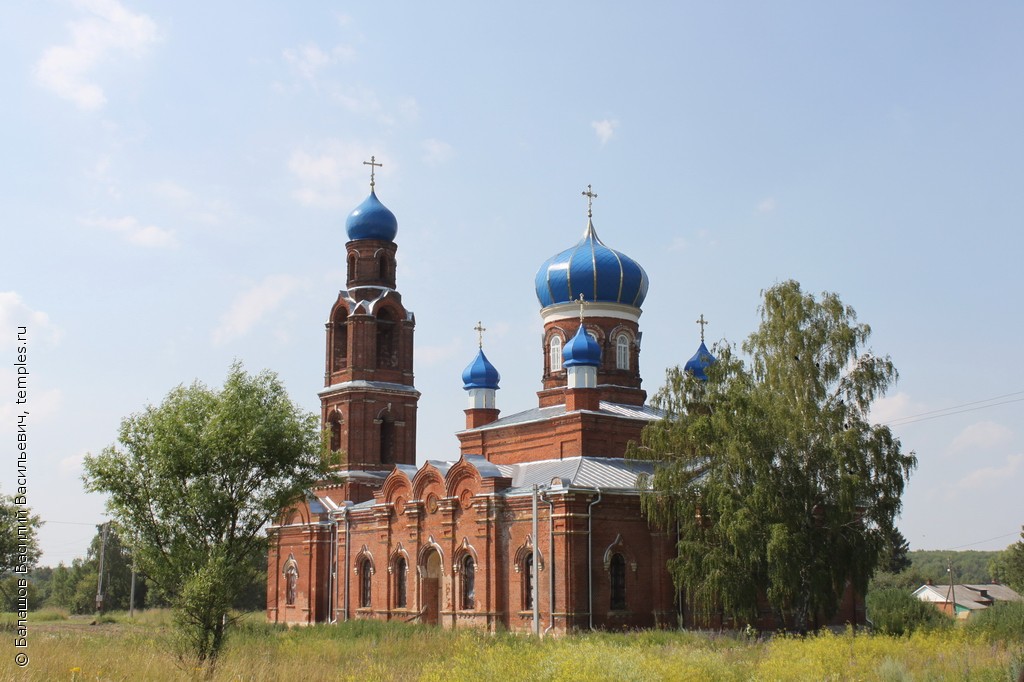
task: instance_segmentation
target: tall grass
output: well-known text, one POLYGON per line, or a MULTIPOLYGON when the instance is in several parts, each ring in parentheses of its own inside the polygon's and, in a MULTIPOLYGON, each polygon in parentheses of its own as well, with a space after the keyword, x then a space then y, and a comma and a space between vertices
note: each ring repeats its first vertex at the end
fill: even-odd
MULTIPOLYGON (((755 639, 734 635, 660 631, 584 634, 540 640, 513 634, 490 635, 472 630, 455 631, 405 624, 362 621, 333 625, 288 628, 244 618, 235 629, 211 679, 231 682, 299 678, 306 680, 401 680, 446 681, 452 679, 613 680, 1005 680, 1024 663, 1020 644, 978 634, 969 628, 917 633, 907 637, 853 633, 755 639)), ((203 672, 178 663, 169 646, 165 614, 138 614, 134 620, 115 614, 112 622, 92 626, 87 618, 34 624, 30 631, 30 665, 24 678, 8 658, 0 662, 0 679, 59 680, 199 680, 203 672)))

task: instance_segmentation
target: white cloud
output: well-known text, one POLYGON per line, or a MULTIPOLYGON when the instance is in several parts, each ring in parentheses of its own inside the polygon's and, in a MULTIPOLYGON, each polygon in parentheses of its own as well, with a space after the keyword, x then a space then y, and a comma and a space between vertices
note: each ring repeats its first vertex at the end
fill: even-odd
POLYGON ((613 137, 615 130, 619 125, 619 121, 612 119, 606 119, 598 121, 594 121, 590 124, 602 145, 604 145, 613 137))
POLYGON ((19 345, 14 329, 19 326, 27 326, 30 344, 40 340, 50 345, 56 344, 60 340, 61 333, 59 329, 51 323, 48 315, 44 312, 34 310, 24 303, 20 295, 13 291, 0 292, 0 329, 3 333, 0 337, 0 350, 6 351, 19 345))
POLYGON ((422 147, 425 153, 423 159, 426 164, 432 166, 438 166, 449 160, 453 154, 453 148, 448 143, 432 138, 428 138, 422 143, 422 147))
POLYGON ((149 248, 172 248, 178 246, 174 231, 161 228, 154 225, 143 225, 135 218, 131 216, 126 216, 121 218, 97 218, 81 219, 82 224, 92 227, 96 227, 120 234, 125 240, 134 245, 149 248))
POLYGON ((231 211, 230 207, 226 202, 216 199, 205 199, 187 188, 171 180, 163 180, 152 185, 153 194, 181 212, 186 220, 209 225, 219 225, 227 221, 231 211))
POLYGON ((34 75, 38 83, 58 96, 71 101, 83 110, 97 110, 106 103, 106 96, 102 88, 94 82, 93 73, 99 64, 113 52, 127 53, 132 56, 139 56, 158 39, 156 24, 147 15, 133 13, 115 0, 75 0, 74 4, 88 15, 69 24, 71 39, 69 44, 52 46, 46 49, 34 69, 34 75))
POLYGON ((961 480, 958 487, 977 489, 989 489, 993 486, 1010 482, 1024 469, 1024 454, 1008 455, 1004 464, 997 466, 985 467, 974 470, 961 480))
MULTIPOLYGON (((374 156, 379 160, 388 157, 380 150, 361 143, 350 143, 337 140, 329 140, 317 146, 317 151, 295 150, 287 162, 288 171, 299 181, 299 186, 292 191, 292 196, 303 205, 334 208, 347 208, 360 198, 352 194, 352 189, 360 184, 359 180, 365 180, 368 188, 369 168, 362 163, 374 156)), ((395 170, 395 163, 389 160, 384 162, 389 174, 395 170)))
POLYGON ((950 453, 967 452, 976 453, 980 450, 988 449, 1006 444, 1012 440, 1013 432, 1008 428, 991 420, 972 424, 963 429, 950 444, 949 449, 950 453))
POLYGON ((85 451, 62 458, 58 464, 58 473, 63 478, 69 478, 78 477, 83 471, 84 459, 87 453, 85 451))
POLYGON ((215 345, 222 345, 234 339, 245 335, 259 322, 278 308, 286 298, 303 285, 303 281, 290 275, 270 275, 237 297, 229 310, 222 316, 220 326, 213 332, 212 339, 215 345))
POLYGON ((777 203, 775 199, 771 197, 768 197, 759 202, 756 207, 756 211, 763 214, 772 212, 777 208, 777 203))
POLYGON ((683 237, 674 237, 669 245, 668 250, 671 252, 680 252, 685 251, 688 247, 688 241, 683 237))
POLYGON ((296 48, 291 48, 283 50, 283 57, 288 64, 302 79, 315 85, 319 73, 326 68, 334 64, 350 62, 356 53, 353 47, 345 45, 338 45, 328 51, 322 49, 314 43, 308 43, 296 48))
POLYGON ((887 424, 911 416, 921 414, 928 411, 928 407, 920 403, 915 403, 907 393, 901 391, 889 396, 882 397, 873 403, 870 414, 871 421, 877 424, 887 424))

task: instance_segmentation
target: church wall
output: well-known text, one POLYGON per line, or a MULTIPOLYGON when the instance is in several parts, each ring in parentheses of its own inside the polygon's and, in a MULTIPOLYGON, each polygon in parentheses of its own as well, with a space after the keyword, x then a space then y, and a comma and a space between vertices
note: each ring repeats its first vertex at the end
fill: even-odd
POLYGON ((622 457, 630 441, 638 440, 645 422, 630 420, 588 412, 573 412, 539 422, 515 424, 504 427, 462 432, 458 434, 462 455, 479 454, 496 464, 516 463, 584 456, 599 457, 622 457))

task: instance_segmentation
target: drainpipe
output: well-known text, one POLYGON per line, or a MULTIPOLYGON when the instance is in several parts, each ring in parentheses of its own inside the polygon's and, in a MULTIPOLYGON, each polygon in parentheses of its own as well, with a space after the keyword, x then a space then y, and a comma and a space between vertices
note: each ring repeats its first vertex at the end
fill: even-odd
POLYGON ((345 524, 345 534, 346 540, 344 570, 344 603, 343 610, 345 623, 349 620, 349 599, 350 549, 351 545, 350 532, 350 528, 349 507, 351 503, 346 502, 343 513, 345 524))
POLYGON ((538 524, 538 504, 539 486, 534 484, 532 490, 532 518, 533 552, 531 569, 532 613, 532 631, 535 636, 539 636, 540 632, 539 625, 539 608, 538 563, 539 553, 538 524))
POLYGON ((548 493, 545 497, 545 501, 549 506, 549 597, 550 615, 549 624, 542 635, 546 636, 550 630, 554 627, 555 611, 555 577, 554 573, 555 561, 555 556, 553 536, 553 501, 548 493))
POLYGON ((601 501, 602 495, 601 488, 596 488, 597 498, 588 505, 588 583, 589 613, 589 626, 592 631, 594 629, 593 620, 593 578, 592 561, 593 557, 592 546, 592 510, 595 505, 601 501))
POLYGON ((335 513, 331 513, 329 517, 331 521, 331 565, 329 603, 328 623, 333 624, 337 623, 337 582, 338 560, 338 521, 335 513))

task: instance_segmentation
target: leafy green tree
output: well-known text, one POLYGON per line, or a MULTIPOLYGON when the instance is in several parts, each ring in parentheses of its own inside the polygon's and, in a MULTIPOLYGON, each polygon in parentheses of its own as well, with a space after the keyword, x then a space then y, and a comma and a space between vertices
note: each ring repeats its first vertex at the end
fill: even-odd
POLYGON ((965 584, 980 584, 992 582, 993 577, 990 573, 990 565, 993 559, 998 556, 999 552, 969 550, 959 551, 937 550, 915 550, 907 553, 913 564, 913 569, 922 575, 925 580, 930 579, 937 584, 948 584, 950 577, 950 567, 954 582, 965 584))
POLYGON ((953 624, 953 619, 943 613, 933 604, 921 601, 904 589, 891 589, 874 590, 868 593, 866 600, 868 618, 875 628, 882 633, 897 635, 910 634, 916 630, 928 630, 948 627, 953 624))
POLYGON ((992 559, 989 566, 992 577, 1024 595, 1024 528, 1022 528, 1021 540, 1009 546, 992 559))
POLYGON ((252 579, 254 559, 264 548, 262 529, 279 511, 303 496, 305 490, 326 476, 317 417, 303 411, 289 399, 277 376, 269 372, 249 376, 236 362, 220 390, 212 390, 199 383, 174 389, 161 404, 122 420, 118 443, 85 458, 86 489, 108 494, 108 507, 135 552, 139 567, 172 603, 183 648, 181 653, 212 664, 223 646, 231 605, 252 579))
POLYGON ((667 371, 667 383, 653 399, 666 416, 645 429, 641 444, 630 449, 634 457, 660 460, 641 504, 652 521, 666 528, 679 528, 679 551, 668 567, 697 610, 708 615, 721 611, 741 619, 754 617, 759 596, 766 598, 785 627, 801 629, 835 613, 847 583, 863 595, 893 528, 905 482, 916 462, 887 428, 869 423, 870 405, 895 383, 898 374, 890 359, 864 350, 871 331, 836 294, 826 293, 819 299, 802 291, 798 283, 789 280, 764 291, 760 326, 742 346, 748 365, 728 343, 715 344, 718 360, 706 370, 708 381, 701 381, 678 367, 667 371))
POLYGON ((42 522, 38 516, 31 513, 16 497, 0 495, 0 576, 4 576, 23 566, 29 570, 36 565, 40 555, 37 533, 42 522))
MULTIPOLYGON (((36 564, 40 555, 37 533, 41 523, 40 518, 23 505, 24 500, 16 497, 0 495, 0 599, 5 607, 11 606, 10 610, 18 610, 19 579, 27 580, 28 573, 36 564)), ((29 594, 30 608, 37 600, 36 595, 29 594)), ((35 592, 34 585, 31 592, 35 592)))

